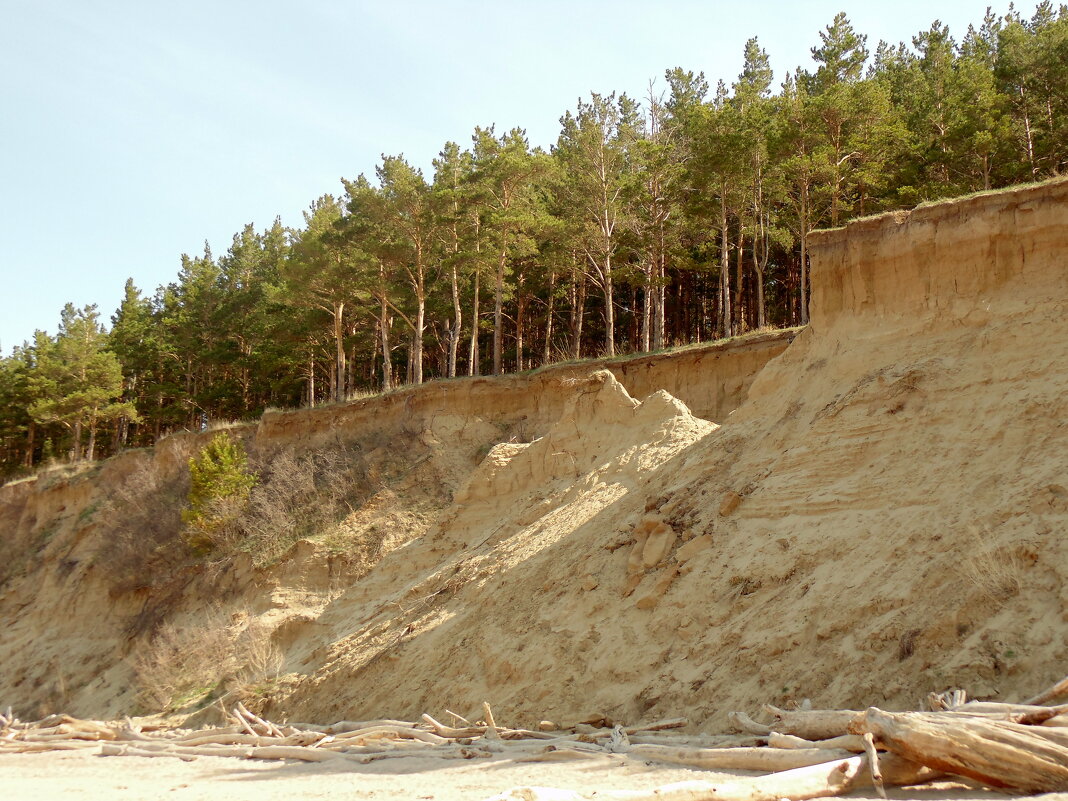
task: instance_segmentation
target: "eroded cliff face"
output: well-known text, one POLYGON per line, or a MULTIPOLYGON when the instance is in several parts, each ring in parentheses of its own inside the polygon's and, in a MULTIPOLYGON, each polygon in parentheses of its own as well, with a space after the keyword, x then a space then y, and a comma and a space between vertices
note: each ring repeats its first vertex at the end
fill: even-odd
POLYGON ((324 719, 355 709, 409 714, 444 707, 475 710, 483 697, 530 721, 544 715, 575 719, 594 712, 629 720, 686 712, 716 729, 729 709, 810 698, 816 705, 913 707, 930 691, 960 686, 981 697, 1024 698, 1062 675, 1068 656, 1068 546, 1063 536, 1068 517, 1068 407, 1068 327, 1065 253, 1068 248, 1068 184, 1062 182, 968 199, 867 221, 813 237, 813 324, 759 374, 746 400, 719 428, 703 427, 663 396, 634 407, 607 379, 591 400, 578 400, 540 443, 493 452, 456 514, 411 547, 412 566, 339 597, 319 621, 330 628, 329 645, 294 651, 294 668, 308 676, 274 711, 324 719), (598 421, 629 416, 631 421, 602 438, 598 421))
MULTIPOLYGON (((705 727, 720 728, 727 710, 810 698, 816 705, 912 707, 928 692, 958 685, 981 697, 1020 698, 1062 676, 1068 657, 1068 370, 1068 181, 961 199, 812 235, 812 324, 790 343, 772 336, 729 347, 590 368, 571 365, 526 376, 446 382, 337 408, 269 415, 241 434, 255 452, 313 449, 364 436, 363 455, 382 485, 354 512, 356 525, 389 529, 377 558, 356 568, 305 543, 271 571, 237 565, 225 576, 194 574, 169 607, 169 620, 192 626, 209 603, 268 625, 286 676, 262 702, 269 715, 307 720, 416 715, 445 708, 474 714, 487 699, 510 720, 577 719, 594 713, 625 720, 686 713, 705 727)), ((0 519, 32 559, 24 578, 9 581, 0 608, 12 624, 0 637, 6 660, 0 675, 0 699, 97 715, 117 714, 132 701, 118 686, 131 673, 121 660, 151 640, 130 633, 129 622, 158 591, 150 587, 115 596, 93 552, 109 531, 107 521, 82 517, 116 472, 141 464, 178 472, 199 441, 190 436, 62 485, 6 488, 0 519)))
MULTIPOLYGON (((187 488, 188 460, 209 442, 215 432, 171 436, 151 450, 128 452, 77 474, 62 470, 0 488, 0 610, 6 622, 0 634, 0 696, 31 714, 60 710, 106 717, 146 706, 134 663, 149 649, 161 623, 190 631, 209 620, 239 628, 254 624, 276 632, 274 639, 284 656, 291 651, 298 632, 346 588, 364 578, 370 564, 338 549, 338 543, 300 542, 270 568, 256 569, 248 558, 224 566, 165 565, 147 555, 132 564, 114 545, 116 538, 144 538, 147 549, 160 549, 159 536, 178 537, 177 509, 187 488)), ((343 538, 369 531, 380 544, 373 561, 443 525, 467 501, 453 500, 456 493, 478 495, 470 477, 494 446, 518 447, 546 434, 590 383, 590 374, 606 366, 640 397, 666 385, 711 418, 722 419, 738 406, 759 370, 787 347, 796 332, 786 330, 656 356, 551 367, 526 375, 439 382, 338 406, 266 414, 258 423, 229 429, 259 462, 339 448, 365 465, 370 490, 352 501, 355 506, 339 527, 343 538)), ((389 574, 382 567, 364 581, 389 574)))

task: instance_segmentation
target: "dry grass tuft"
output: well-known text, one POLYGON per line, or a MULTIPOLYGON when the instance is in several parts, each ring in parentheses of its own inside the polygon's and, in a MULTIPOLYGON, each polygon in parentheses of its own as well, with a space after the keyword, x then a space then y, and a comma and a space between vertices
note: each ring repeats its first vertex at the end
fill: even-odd
POLYGON ((299 539, 320 538, 331 533, 341 520, 372 493, 365 461, 360 451, 340 448, 297 456, 291 451, 282 451, 260 469, 260 484, 253 488, 244 511, 234 519, 229 546, 232 550, 248 553, 258 568, 274 563, 299 539))
POLYGON ((214 698, 224 695, 230 700, 262 702, 270 693, 281 674, 283 656, 271 640, 271 629, 258 622, 245 623, 247 615, 226 616, 214 611, 200 625, 180 626, 168 621, 161 626, 146 648, 135 658, 134 667, 139 689, 138 699, 146 710, 169 712, 203 705, 214 698))
POLYGON ((182 627, 170 622, 164 623, 144 650, 136 656, 134 666, 139 690, 138 699, 146 710, 172 711, 209 698, 236 668, 232 651, 232 637, 225 622, 217 616, 213 616, 201 626, 182 627))
POLYGON ((183 471, 163 476, 151 462, 146 461, 117 488, 101 511, 101 518, 110 521, 111 533, 93 559, 111 579, 112 592, 116 594, 157 587, 188 560, 188 550, 180 535, 183 527, 181 512, 185 505, 189 484, 188 472, 183 471))
POLYGON ((995 543, 989 532, 974 531, 973 536, 973 550, 961 563, 959 570, 966 580, 987 597, 995 601, 1004 601, 1019 594, 1023 586, 1022 575, 1022 565, 1014 549, 995 543))

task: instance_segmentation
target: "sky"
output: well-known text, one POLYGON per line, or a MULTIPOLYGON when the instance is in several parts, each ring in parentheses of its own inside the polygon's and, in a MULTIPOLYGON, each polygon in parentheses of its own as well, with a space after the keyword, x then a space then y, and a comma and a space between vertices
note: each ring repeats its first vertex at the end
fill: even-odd
POLYGON ((879 40, 906 41, 939 18, 959 40, 985 13, 986 3, 951 0, 740 2, 657 0, 394 0, 390 2, 203 0, 0 0, 0 261, 0 350, 5 355, 40 329, 55 333, 63 304, 96 304, 108 325, 129 277, 148 295, 176 278, 181 253, 200 254, 206 241, 221 256, 247 222, 263 231, 279 216, 285 226, 299 226, 310 203, 325 193, 341 194, 340 179, 372 174, 382 154, 403 154, 430 177, 432 160, 450 139, 468 147, 474 126, 523 127, 533 144, 548 148, 558 136, 560 116, 592 91, 646 96, 651 79, 661 92, 665 70, 680 66, 730 84, 740 72, 745 41, 755 35, 771 59, 777 85, 795 67, 812 68, 810 50, 838 11, 845 11, 872 51, 879 40))

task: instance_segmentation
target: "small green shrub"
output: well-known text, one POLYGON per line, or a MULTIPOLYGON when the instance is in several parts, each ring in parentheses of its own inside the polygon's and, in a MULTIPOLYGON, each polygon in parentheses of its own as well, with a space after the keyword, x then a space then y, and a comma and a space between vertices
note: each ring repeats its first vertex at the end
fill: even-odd
POLYGON ((241 442, 224 433, 219 433, 199 454, 189 460, 190 484, 187 507, 182 513, 182 520, 187 525, 186 540, 197 554, 208 554, 228 539, 227 531, 240 516, 246 507, 250 493, 257 482, 257 476, 249 471, 247 455, 241 442))

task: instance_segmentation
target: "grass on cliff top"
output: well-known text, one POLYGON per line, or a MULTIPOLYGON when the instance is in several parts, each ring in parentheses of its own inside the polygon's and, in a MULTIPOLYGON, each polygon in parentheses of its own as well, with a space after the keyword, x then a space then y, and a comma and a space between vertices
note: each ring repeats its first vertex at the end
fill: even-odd
POLYGON ((771 334, 781 332, 799 332, 804 326, 778 328, 773 326, 764 327, 729 337, 670 346, 653 351, 631 352, 610 357, 604 354, 576 359, 561 358, 517 374, 520 375, 532 375, 559 367, 586 364, 593 365, 597 364, 616 365, 658 356, 674 355, 718 345, 739 344, 771 334))
POLYGON ((672 355, 717 345, 738 344, 770 334, 780 332, 799 332, 804 326, 778 328, 770 325, 737 335, 713 340, 707 340, 671 346, 653 351, 629 352, 610 357, 603 353, 572 360, 558 352, 549 362, 518 372, 506 372, 499 376, 484 373, 476 376, 459 375, 453 378, 437 377, 426 380, 421 385, 400 384, 387 391, 368 389, 358 389, 341 401, 329 400, 317 403, 315 407, 266 407, 264 414, 290 414, 315 409, 328 409, 362 401, 418 391, 422 388, 448 383, 474 379, 484 380, 498 378, 506 380, 516 376, 529 376, 560 367, 580 365, 615 365, 657 356, 672 355))
POLYGON ((40 480, 51 483, 70 479, 96 472, 104 461, 83 461, 70 463, 60 462, 53 462, 43 465, 39 465, 32 471, 8 479, 0 482, 0 486, 12 486, 36 480, 40 480))
POLYGON ((913 204, 904 206, 900 208, 889 209, 850 219, 841 225, 830 227, 814 229, 811 233, 820 233, 840 231, 845 229, 856 223, 867 222, 894 215, 916 211, 944 205, 950 205, 981 197, 1009 194, 1017 191, 1036 188, 1061 183, 1068 183, 1068 176, 1054 176, 1040 181, 1019 183, 987 190, 979 190, 965 194, 919 200, 913 204))

